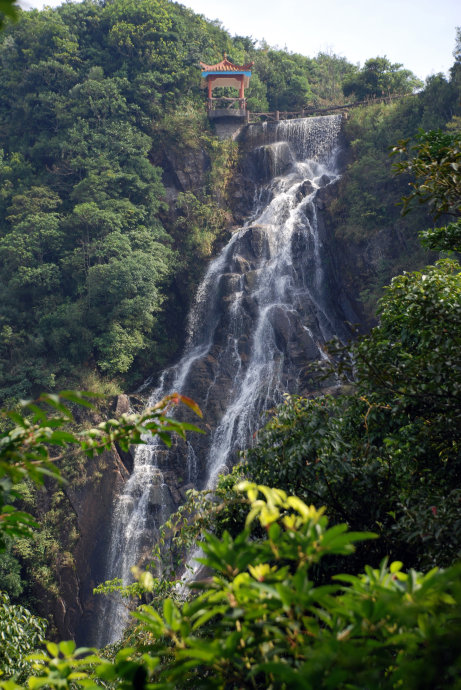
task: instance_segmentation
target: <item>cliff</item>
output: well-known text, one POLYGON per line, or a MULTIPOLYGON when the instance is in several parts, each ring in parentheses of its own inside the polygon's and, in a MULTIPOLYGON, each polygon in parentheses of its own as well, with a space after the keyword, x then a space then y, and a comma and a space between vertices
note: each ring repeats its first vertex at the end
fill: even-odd
MULTIPOLYGON (((148 480, 146 505, 156 527, 141 535, 138 547, 134 544, 131 565, 148 557, 160 523, 184 500, 187 488, 205 486, 214 472, 223 471, 236 460, 237 452, 264 421, 265 410, 286 391, 312 396, 330 387, 332 382, 318 380, 310 364, 325 356, 323 343, 335 334, 345 342, 352 336, 348 323, 359 323, 365 329, 369 323, 361 298, 370 276, 378 276, 383 260, 392 263, 399 255, 404 238, 387 226, 371 238, 361 237, 345 241, 333 210, 343 183, 338 175, 348 167, 347 143, 339 130, 336 135, 342 149, 332 168, 304 168, 295 162, 306 142, 294 129, 282 135, 276 126, 252 127, 242 131, 238 155, 220 203, 231 204, 216 244, 216 257, 208 265, 208 272, 199 289, 199 297, 189 318, 184 358, 164 373, 161 394, 181 384, 181 392, 197 401, 204 413, 206 435, 190 434, 187 443, 178 440, 170 451, 154 446, 156 476, 148 480), (247 382, 255 372, 266 392, 254 393, 247 382), (272 353, 268 359, 263 352, 255 352, 255 332, 262 341, 263 348, 272 353), (290 277, 293 284, 288 293, 274 286, 290 277), (272 278, 264 279, 265 274, 274 262, 278 263, 272 278), (226 428, 234 428, 235 437, 228 441, 226 428), (286 223, 289 217, 297 218, 298 228, 286 223), (246 415, 245 430, 239 430, 246 415), (288 191, 291 200, 284 206, 288 191), (245 222, 245 230, 237 230, 245 222), (226 233, 229 241, 224 249, 226 233)), ((146 490, 145 477, 138 486, 133 475, 133 456, 115 450, 87 463, 85 484, 67 486, 65 492, 74 516, 78 538, 72 549, 72 561, 57 566, 58 596, 45 606, 51 610, 60 638, 76 637, 79 642, 96 643, 96 619, 106 615, 99 607, 106 605, 92 595, 93 587, 108 577, 107 562, 114 525, 111 520, 118 497, 127 495, 131 506, 135 496, 146 490)), ((156 153, 163 167, 168 206, 164 219, 165 226, 173 228, 178 224, 180 194, 202 194, 214 164, 205 147, 173 147, 156 153)), ((316 156, 323 156, 322 141, 328 141, 321 121, 309 144, 316 156)), ((130 405, 127 396, 119 396, 117 412, 130 405)), ((187 413, 179 412, 181 418, 196 422, 187 413)))

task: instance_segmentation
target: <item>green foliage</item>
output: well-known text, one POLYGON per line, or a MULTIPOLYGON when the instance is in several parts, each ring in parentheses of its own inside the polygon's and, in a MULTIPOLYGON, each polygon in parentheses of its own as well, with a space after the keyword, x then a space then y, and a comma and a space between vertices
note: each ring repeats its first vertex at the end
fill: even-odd
POLYGON ((0 29, 4 27, 5 18, 8 17, 12 19, 16 19, 18 11, 18 7, 16 1, 17 0, 0 0, 0 29))
POLYGON ((401 95, 413 93, 417 88, 421 88, 423 84, 410 70, 402 69, 403 65, 391 63, 386 57, 375 57, 367 60, 362 68, 357 74, 350 77, 343 83, 344 94, 347 96, 354 94, 357 100, 362 100, 372 97, 377 97, 395 95, 401 95))
MULTIPOLYGON (((92 680, 88 671, 92 669, 96 663, 103 661, 88 648, 76 648, 74 641, 65 641, 60 643, 46 642, 46 651, 31 654, 29 658, 33 665, 35 674, 27 679, 30 690, 41 687, 74 687, 78 684, 82 687, 94 689, 101 687, 92 680)), ((8 685, 4 684, 5 690, 11 690, 8 685)))
POLYGON ((437 131, 426 132, 420 131, 416 139, 416 143, 411 146, 409 140, 404 140, 392 149, 393 154, 405 155, 406 159, 395 164, 396 173, 407 173, 417 179, 409 183, 412 189, 411 194, 403 198, 404 213, 408 212, 411 202, 415 200, 423 204, 428 204, 432 214, 437 218, 441 215, 461 216, 461 133, 437 131))
POLYGON ((181 233, 191 253, 201 258, 210 257, 212 252, 213 242, 225 224, 226 214, 217 204, 208 199, 205 203, 201 201, 191 192, 179 193, 176 203, 178 214, 175 230, 177 234, 181 233))
POLYGON ((414 201, 428 205, 435 220, 441 216, 454 216, 457 220, 444 227, 430 229, 419 232, 422 243, 432 249, 441 251, 454 250, 459 252, 461 247, 461 136, 458 131, 444 132, 439 130, 428 132, 420 131, 415 144, 411 146, 409 140, 402 140, 393 150, 393 155, 401 154, 406 158, 394 165, 397 174, 409 174, 414 179, 409 183, 413 191, 407 196, 403 197, 403 213, 408 213, 414 201))
POLYGON ((419 232, 419 234, 422 244, 434 250, 443 251, 455 251, 459 253, 461 252, 461 220, 457 220, 456 222, 450 223, 446 226, 438 228, 433 228, 419 232))
POLYGON ((166 336, 158 327, 166 289, 185 247, 172 252, 172 240, 158 220, 164 209, 160 170, 150 163, 154 149, 166 145, 166 135, 152 124, 183 105, 200 99, 202 113, 195 107, 194 115, 205 120, 196 64, 226 34, 177 4, 154 0, 137 3, 121 0, 104 8, 89 2, 47 11, 20 13, 17 24, 8 26, 0 37, 2 106, 0 110, 2 157, 0 187, 2 218, 0 225, 0 253, 2 257, 0 327, 4 335, 0 352, 0 397, 13 399, 56 387, 56 381, 78 381, 82 369, 90 367, 111 378, 127 376, 139 359, 152 371, 152 361, 166 336))
POLYGON ((21 577, 21 565, 15 555, 12 548, 13 540, 7 537, 4 551, 0 553, 0 581, 2 584, 2 590, 14 600, 17 600, 18 596, 23 592, 24 582, 21 577))
POLYGON ((349 62, 344 58, 331 53, 321 52, 311 61, 310 72, 310 78, 312 89, 315 94, 315 101, 322 105, 331 104, 341 104, 345 102, 345 93, 343 87, 344 83, 357 72, 357 67, 349 62))
POLYGON ((247 494, 250 505, 246 529, 233 539, 226 531, 221 539, 207 533, 201 561, 214 573, 206 581, 192 585, 200 594, 181 606, 166 598, 161 611, 144 604, 134 615, 142 648, 123 648, 112 662, 84 655, 86 650, 75 650, 73 643, 47 644, 48 654, 34 655, 35 677, 29 680, 30 687, 97 687, 100 681, 116 683, 118 687, 185 688, 356 688, 455 688, 461 667, 460 618, 461 591, 458 567, 442 571, 434 569, 424 575, 413 570, 405 573, 401 562, 383 563, 376 570, 369 566, 359 576, 339 575, 329 585, 315 586, 311 571, 323 560, 333 556, 349 557, 358 542, 372 538, 374 534, 350 532, 344 524, 329 527, 323 512, 280 490, 245 482, 236 488, 247 494), (263 540, 249 540, 249 527, 256 519, 266 534, 263 540))
POLYGON ((11 604, 9 596, 4 592, 0 592, 0 682, 3 687, 11 687, 3 681, 10 679, 16 683, 23 682, 31 672, 32 668, 27 656, 35 651, 40 647, 44 640, 46 629, 46 621, 33 615, 25 607, 11 604))
MULTIPOLYGON (((357 373, 360 388, 373 393, 380 399, 391 397, 396 410, 431 419, 431 430, 427 433, 441 432, 441 426, 452 425, 456 428, 461 410, 461 383, 459 361, 461 342, 461 276, 459 264, 451 260, 445 260, 423 270, 394 278, 379 306, 380 321, 378 326, 354 348, 354 354, 357 359, 357 373)), ((456 433, 455 429, 445 437, 449 446, 455 441, 456 433)))
POLYGON ((312 101, 312 93, 307 71, 308 59, 298 54, 289 54, 284 51, 277 50, 259 51, 254 57, 255 66, 254 68, 262 82, 266 83, 268 105, 270 110, 292 111, 306 107, 308 103, 312 101))
MULTIPOLYGON (((329 209, 329 219, 340 247, 341 269, 344 282, 352 293, 361 295, 364 311, 363 317, 373 323, 377 301, 382 294, 382 288, 397 274, 405 270, 421 267, 433 258, 423 249, 417 239, 422 228, 429 227, 432 222, 430 214, 424 204, 412 204, 413 213, 403 216, 395 200, 408 195, 408 184, 416 179, 408 176, 410 163, 415 158, 415 166, 423 172, 424 164, 418 154, 418 140, 413 141, 416 131, 422 127, 444 127, 447 123, 456 128, 457 87, 454 81, 439 75, 428 81, 424 90, 388 105, 373 105, 352 110, 344 126, 345 139, 348 145, 347 166, 338 186, 338 192, 329 209), (396 178, 388 152, 393 149, 405 154, 405 160, 398 165, 406 174, 396 178), (401 144, 394 145, 401 138, 401 144)), ((436 241, 437 230, 435 235, 429 234, 424 246, 438 250, 447 248, 446 244, 436 241)), ((446 145, 456 142, 456 134, 442 134, 426 136, 445 137, 446 145)), ((426 162, 432 145, 427 141, 425 150, 426 162)), ((424 185, 424 178, 420 176, 415 184, 424 185)), ((447 161, 446 172, 450 171, 449 164, 454 161, 447 161)), ((460 184, 451 182, 453 188, 460 184)), ((451 174, 457 175, 452 167, 451 174)))
POLYGON ((70 403, 92 408, 88 399, 93 394, 62 390, 59 394, 44 394, 34 401, 27 401, 22 404, 25 416, 15 411, 5 413, 14 426, 0 433, 0 548, 4 548, 4 536, 29 537, 38 525, 29 513, 17 509, 13 502, 22 497, 17 486, 26 478, 37 484, 43 484, 46 477, 62 480, 57 464, 63 449, 70 445, 78 445, 89 458, 108 450, 115 442, 126 452, 131 444, 145 443, 146 434, 156 434, 167 446, 171 445, 171 433, 177 433, 184 438, 187 430, 201 431, 191 424, 172 420, 164 414, 172 405, 182 402, 201 417, 201 412, 195 403, 184 396, 177 394, 169 395, 141 414, 124 414, 118 419, 110 419, 101 423, 96 427, 75 432, 68 428, 73 419, 70 403), (46 410, 46 406, 56 413, 51 416, 46 410))

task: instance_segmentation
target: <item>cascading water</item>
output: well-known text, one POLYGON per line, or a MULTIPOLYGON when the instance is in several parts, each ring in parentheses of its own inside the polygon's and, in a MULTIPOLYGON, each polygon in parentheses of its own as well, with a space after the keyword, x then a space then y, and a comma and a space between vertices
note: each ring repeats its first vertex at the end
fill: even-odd
MULTIPOLYGON (((323 344, 335 335, 344 340, 349 336, 344 322, 353 317, 338 287, 332 266, 334 260, 326 243, 318 200, 319 191, 337 179, 336 158, 341 121, 340 115, 281 122, 276 125, 252 128, 256 135, 253 159, 267 183, 260 185, 251 218, 231 239, 219 256, 211 262, 197 293, 195 305, 189 317, 188 337, 184 355, 178 364, 164 372, 149 404, 174 391, 189 395, 200 405, 211 431, 206 437, 192 438, 172 454, 157 439, 137 449, 133 471, 115 507, 107 572, 107 579, 118 577, 128 583, 131 568, 149 552, 158 530, 175 506, 167 480, 172 470, 199 488, 214 486, 219 473, 235 463, 238 450, 248 447, 254 434, 263 422, 264 412, 281 401, 285 392, 307 392, 309 385, 308 363, 325 357, 323 344)), ((121 602, 108 599, 100 621, 98 644, 103 645, 121 638, 129 614, 121 602)))

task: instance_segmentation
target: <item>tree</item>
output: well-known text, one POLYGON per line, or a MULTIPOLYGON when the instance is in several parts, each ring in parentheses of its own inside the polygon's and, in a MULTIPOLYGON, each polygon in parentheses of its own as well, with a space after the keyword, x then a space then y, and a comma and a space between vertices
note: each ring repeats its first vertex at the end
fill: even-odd
POLYGON ((407 213, 415 202, 428 205, 435 220, 442 216, 456 219, 446 226, 424 231, 420 235, 424 243, 432 249, 461 251, 461 134, 457 132, 445 132, 438 130, 427 132, 419 131, 415 144, 411 144, 409 139, 400 141, 392 150, 393 155, 404 155, 404 159, 393 166, 398 174, 409 174, 411 178, 410 185, 412 192, 403 198, 403 212, 407 213))
POLYGON ((16 0, 0 0, 0 29, 3 28, 5 17, 9 17, 15 19, 17 15, 18 7, 16 0))
POLYGON ((13 678, 16 683, 24 682, 32 670, 31 664, 27 659, 27 655, 38 652, 45 638, 46 626, 46 621, 33 615, 23 606, 11 604, 9 596, 5 593, 0 591, 0 638, 2 642, 0 649, 0 681, 4 687, 4 681, 13 678))
MULTIPOLYGON (((134 615, 141 647, 123 648, 111 663, 69 643, 47 644, 47 653, 33 655, 35 677, 29 678, 29 687, 67 688, 71 686, 96 688, 101 680, 122 687, 148 687, 153 689, 254 687, 259 688, 340 688, 362 689, 374 687, 390 690, 401 685, 414 690, 456 688, 461 668, 461 590, 458 567, 443 572, 435 569, 424 575, 415 571, 404 572, 400 561, 367 568, 359 576, 339 575, 327 586, 315 586, 311 573, 324 558, 341 555, 346 557, 354 551, 354 543, 373 538, 373 534, 349 532, 344 524, 329 528, 322 509, 318 510, 283 491, 245 482, 236 487, 248 497, 247 527, 233 539, 227 532, 219 539, 207 533, 201 560, 214 575, 192 586, 200 594, 181 606, 166 598, 160 611, 144 604, 134 615), (249 526, 257 519, 266 537, 258 541, 249 539, 249 526)), ((144 588, 149 589, 153 579, 145 577, 144 588)))
POLYGON ((356 75, 357 67, 349 62, 344 58, 329 52, 321 52, 311 61, 312 65, 309 72, 309 76, 313 92, 322 99, 328 103, 335 104, 340 104, 344 102, 344 94, 342 86, 347 79, 356 75))
POLYGON ((358 100, 364 100, 368 98, 395 95, 403 95, 413 93, 415 89, 422 87, 422 83, 410 70, 402 69, 402 65, 397 63, 392 63, 385 57, 375 57, 367 60, 361 70, 357 75, 347 78, 343 84, 343 89, 345 96, 349 96, 353 93, 358 100))
POLYGON ((296 53, 288 54, 283 51, 270 49, 256 54, 254 58, 255 64, 254 68, 262 82, 266 84, 268 105, 270 110, 298 110, 307 106, 312 99, 312 92, 307 71, 308 59, 296 53))

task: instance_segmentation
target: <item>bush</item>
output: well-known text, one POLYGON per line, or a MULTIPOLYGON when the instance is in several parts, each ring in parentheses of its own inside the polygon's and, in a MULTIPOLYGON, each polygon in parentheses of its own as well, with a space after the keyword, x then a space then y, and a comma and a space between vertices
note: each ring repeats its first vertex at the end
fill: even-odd
POLYGON ((327 556, 352 554, 355 542, 372 538, 373 534, 349 532, 344 524, 330 528, 323 512, 282 491, 245 482, 236 487, 247 494, 250 506, 246 527, 237 537, 206 535, 201 562, 212 570, 212 576, 192 586, 203 593, 181 607, 166 598, 161 615, 152 606, 143 606, 134 614, 142 647, 121 650, 113 663, 89 657, 69 643, 48 646, 48 653, 36 657, 35 670, 39 677, 30 679, 30 687, 97 687, 95 678, 127 688, 132 687, 172 690, 176 688, 230 688, 292 689, 327 688, 436 689, 457 688, 461 667, 461 595, 460 566, 443 572, 435 569, 424 575, 415 571, 403 572, 401 562, 383 563, 376 570, 368 566, 360 576, 339 575, 327 586, 314 586, 310 571, 327 556), (249 540, 249 526, 257 519, 267 535, 260 541, 249 540))

